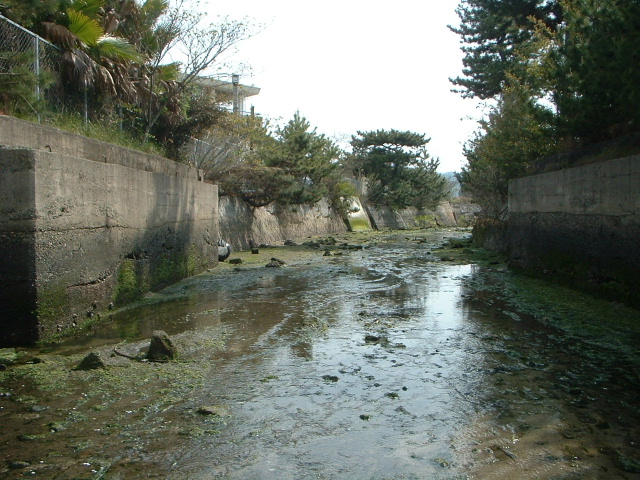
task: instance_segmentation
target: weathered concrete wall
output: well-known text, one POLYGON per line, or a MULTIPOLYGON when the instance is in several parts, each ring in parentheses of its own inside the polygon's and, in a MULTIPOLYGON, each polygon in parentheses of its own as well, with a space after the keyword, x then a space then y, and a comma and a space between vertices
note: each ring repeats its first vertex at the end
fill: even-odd
POLYGON ((481 214, 481 207, 477 204, 472 203, 468 200, 460 202, 461 198, 451 201, 451 207, 458 227, 470 227, 475 225, 478 218, 481 214))
POLYGON ((509 185, 509 213, 564 213, 578 215, 640 215, 640 195, 638 189, 640 185, 640 155, 630 157, 517 179, 512 180, 509 185))
POLYGON ((509 215, 507 223, 506 245, 511 263, 514 267, 554 278, 582 289, 614 299, 640 305, 640 177, 640 155, 621 159, 512 180, 509 186, 509 215))
POLYGON ((366 207, 373 225, 379 229, 394 229, 440 227, 451 227, 459 225, 453 210, 450 202, 444 202, 437 206, 435 210, 420 210, 413 208, 409 208, 398 211, 393 210, 388 207, 376 207, 370 206, 366 207))
MULTIPOLYGON (((0 344, 22 344, 46 337, 80 323, 94 313, 106 310, 111 303, 124 304, 140 297, 146 291, 164 286, 215 265, 217 261, 217 187, 197 181, 197 173, 185 168, 173 168, 171 161, 154 157, 145 160, 142 154, 124 149, 119 156, 117 147, 108 146, 111 163, 89 160, 61 153, 56 150, 84 152, 83 148, 73 148, 72 136, 63 135, 65 148, 58 148, 57 131, 48 132, 41 126, 15 121, 24 130, 32 127, 46 137, 52 151, 20 148, 0 148, 0 344)), ((0 124, 0 144, 16 143, 16 139, 9 139, 0 124)), ((93 158, 100 158, 102 142, 93 143, 93 158)), ((14 124, 5 118, 3 124, 14 124)))
POLYGON ((343 220, 323 201, 312 207, 306 206, 282 207, 275 205, 258 208, 252 208, 235 197, 224 196, 220 199, 219 206, 220 236, 230 243, 234 249, 248 249, 252 241, 256 244, 281 244, 286 240, 298 240, 315 235, 322 235, 347 231, 347 227, 343 220))
POLYGON ((21 120, 8 116, 0 115, 0 146, 23 148, 46 151, 97 162, 115 164, 141 171, 160 173, 171 176, 178 176, 195 180, 200 179, 198 170, 165 158, 118 146, 54 128, 44 126, 21 120))

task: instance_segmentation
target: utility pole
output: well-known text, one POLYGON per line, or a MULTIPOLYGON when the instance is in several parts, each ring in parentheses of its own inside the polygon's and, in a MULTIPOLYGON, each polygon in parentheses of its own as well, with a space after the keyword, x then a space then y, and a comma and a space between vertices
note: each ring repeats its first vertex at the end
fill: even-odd
POLYGON ((240 76, 237 74, 232 74, 233 96, 233 114, 240 114, 239 90, 239 80, 240 76))

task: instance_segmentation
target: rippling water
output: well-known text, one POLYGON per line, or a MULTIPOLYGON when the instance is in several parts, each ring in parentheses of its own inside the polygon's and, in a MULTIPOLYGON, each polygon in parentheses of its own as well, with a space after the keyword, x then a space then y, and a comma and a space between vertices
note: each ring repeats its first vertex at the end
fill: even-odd
MULTIPOLYGON (((144 446, 137 462, 111 465, 100 478, 237 479, 451 479, 455 478, 508 479, 640 478, 638 459, 638 383, 629 383, 624 370, 589 355, 586 347, 468 285, 484 271, 475 265, 455 265, 437 260, 431 252, 443 236, 433 233, 426 243, 409 242, 403 237, 391 237, 377 246, 301 267, 244 271, 222 276, 200 276, 162 293, 160 302, 119 314, 81 348, 105 344, 124 338, 143 338, 159 327, 173 334, 216 327, 228 332, 226 349, 212 357, 201 387, 149 419, 148 432, 137 433, 144 446), (209 433, 183 438, 162 437, 162 426, 180 422, 209 433), (184 415, 203 405, 214 405, 225 413, 216 416, 184 415)), ((117 444, 108 444, 114 455, 119 455, 117 444)))

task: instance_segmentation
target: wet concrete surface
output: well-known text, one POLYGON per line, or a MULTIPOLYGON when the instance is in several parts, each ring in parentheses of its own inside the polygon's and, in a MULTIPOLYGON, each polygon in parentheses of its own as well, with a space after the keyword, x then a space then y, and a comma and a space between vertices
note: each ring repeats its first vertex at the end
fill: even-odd
MULTIPOLYGON (((106 479, 157 478, 192 479, 640 479, 640 398, 635 330, 613 346, 557 328, 509 302, 497 281, 510 281, 503 267, 443 261, 436 250, 446 236, 467 236, 462 232, 388 235, 366 248, 281 268, 244 269, 193 278, 162 292, 144 305, 114 315, 83 338, 38 354, 39 363, 12 366, 0 374, 1 478, 106 479), (88 373, 71 370, 88 350, 109 352, 116 343, 131 353, 140 352, 151 333, 160 328, 174 336, 182 354, 180 362, 155 364, 118 359, 118 365, 88 373)), ((637 312, 623 310, 625 315, 640 321, 637 312)), ((554 311, 554 305, 543 305, 539 311, 554 311)))

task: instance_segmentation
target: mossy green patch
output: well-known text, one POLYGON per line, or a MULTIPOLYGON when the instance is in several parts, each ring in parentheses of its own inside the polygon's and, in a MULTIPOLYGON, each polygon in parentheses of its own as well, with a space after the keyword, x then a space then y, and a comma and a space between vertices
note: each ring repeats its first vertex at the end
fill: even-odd
POLYGON ((352 231, 364 231, 371 230, 371 228, 367 220, 363 218, 349 218, 349 225, 352 231))
POLYGON ((488 292, 523 315, 529 315, 542 323, 559 329, 570 335, 575 335, 603 348, 609 348, 625 355, 634 362, 640 362, 640 350, 637 345, 637 341, 640 336, 640 311, 627 306, 591 296, 581 291, 541 279, 523 275, 506 269, 491 268, 480 271, 465 281, 465 286, 474 292, 478 298, 482 298, 482 292, 488 292))
POLYGON ((187 259, 187 275, 192 276, 198 273, 199 257, 197 248, 195 244, 192 244, 189 248, 187 259))
POLYGON ((450 262, 457 264, 465 264, 472 263, 482 266, 501 266, 506 270, 507 262, 506 255, 481 248, 473 248, 474 243, 472 238, 466 238, 464 239, 449 239, 442 247, 437 249, 433 252, 440 260, 450 262))
POLYGON ((202 256, 198 252, 197 246, 192 244, 184 253, 163 253, 157 265, 152 272, 151 284, 153 289, 167 286, 187 277, 195 275, 201 272, 203 268, 204 260, 202 256))
POLYGON ((117 305, 124 305, 133 302, 142 298, 144 292, 142 285, 141 277, 137 271, 135 260, 125 260, 122 264, 118 273, 118 277, 114 295, 114 303, 117 305))
POLYGON ((52 284, 54 285, 49 285, 38 294, 37 305, 37 316, 41 322, 46 322, 55 321, 63 316, 68 311, 68 300, 65 287, 61 284, 52 284))
POLYGON ((184 277, 183 272, 183 267, 179 259, 175 256, 168 253, 162 255, 158 264, 154 270, 152 284, 153 282, 154 287, 168 285, 184 277))

